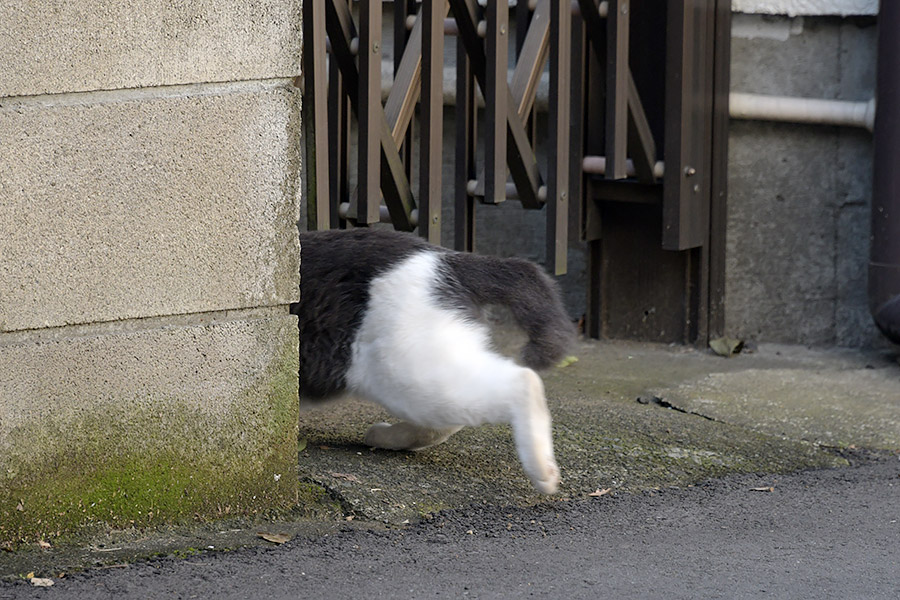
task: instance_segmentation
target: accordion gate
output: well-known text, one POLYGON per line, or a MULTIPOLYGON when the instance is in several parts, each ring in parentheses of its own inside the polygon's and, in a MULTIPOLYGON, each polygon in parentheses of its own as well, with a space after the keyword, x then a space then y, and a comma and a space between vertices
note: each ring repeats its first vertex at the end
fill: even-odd
POLYGON ((566 271, 570 216, 577 221, 590 258, 585 329, 592 336, 704 343, 722 330, 727 143, 730 0, 539 0, 478 4, 473 0, 393 1, 394 82, 382 103, 383 2, 359 2, 355 14, 347 0, 304 0, 304 119, 307 151, 306 182, 307 228, 318 229, 388 223, 440 243, 443 162, 453 160, 454 246, 459 250, 475 251, 475 207, 516 199, 524 209, 546 211, 546 267, 558 276, 566 271), (450 35, 457 37, 455 150, 453 158, 443 155, 444 41, 450 35), (538 135, 536 101, 539 82, 546 69, 549 77, 546 135, 538 135), (351 156, 351 116, 356 116, 356 156, 351 156), (350 163, 356 162, 356 178, 350 179, 350 163), (549 158, 539 165, 538 149, 549 158), (515 41, 508 39, 515 21, 515 41))

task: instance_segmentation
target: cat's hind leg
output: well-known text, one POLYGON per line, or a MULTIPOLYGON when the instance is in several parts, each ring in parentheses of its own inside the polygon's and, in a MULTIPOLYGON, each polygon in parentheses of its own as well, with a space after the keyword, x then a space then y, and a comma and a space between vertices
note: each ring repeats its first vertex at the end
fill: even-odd
POLYGON ((437 429, 419 426, 409 422, 402 421, 396 424, 382 423, 377 423, 371 426, 365 435, 364 443, 372 447, 394 450, 421 450, 442 443, 463 427, 457 426, 437 429))
POLYGON ((526 474, 536 488, 544 494, 556 493, 559 481, 559 470, 554 457, 550 416, 541 379, 534 371, 491 353, 477 353, 477 359, 460 360, 449 370, 443 370, 447 380, 437 384, 433 380, 415 385, 416 378, 403 378, 403 388, 414 400, 406 399, 399 391, 399 385, 391 378, 374 378, 382 383, 394 381, 387 389, 394 393, 380 393, 376 387, 369 388, 367 396, 405 420, 397 424, 377 423, 366 433, 365 444, 375 447, 398 450, 415 450, 438 444, 466 425, 475 426, 485 423, 509 423, 512 427, 517 453, 526 474))
POLYGON ((538 490, 545 494, 554 494, 557 490, 560 478, 560 473, 554 456, 550 414, 547 407, 543 383, 540 377, 530 368, 521 368, 518 375, 524 383, 525 392, 522 397, 511 399, 511 409, 510 422, 512 427, 518 455, 526 474, 538 490))

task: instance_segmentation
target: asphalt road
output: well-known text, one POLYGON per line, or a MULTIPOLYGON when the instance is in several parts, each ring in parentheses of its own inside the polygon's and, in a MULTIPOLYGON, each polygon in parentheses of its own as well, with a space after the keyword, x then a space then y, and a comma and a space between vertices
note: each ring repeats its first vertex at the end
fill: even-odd
POLYGON ((277 547, 206 553, 185 559, 156 559, 120 568, 96 569, 66 577, 49 588, 35 588, 27 583, 0 584, 0 598, 63 598, 67 599, 138 598, 291 598, 520 598, 739 598, 900 599, 900 460, 893 456, 844 469, 806 472, 787 476, 738 476, 686 488, 635 495, 618 494, 556 502, 529 509, 506 509, 486 506, 445 513, 401 531, 345 531, 315 540, 294 540, 277 547))

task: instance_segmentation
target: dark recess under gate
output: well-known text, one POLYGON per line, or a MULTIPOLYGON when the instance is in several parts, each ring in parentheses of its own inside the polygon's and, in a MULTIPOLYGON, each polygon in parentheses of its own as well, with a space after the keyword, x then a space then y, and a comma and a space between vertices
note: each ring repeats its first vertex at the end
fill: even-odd
POLYGON ((348 0, 308 0, 304 3, 305 69, 305 120, 307 135, 307 228, 364 226, 381 221, 440 242, 441 162, 454 162, 454 246, 474 252, 477 242, 474 212, 516 198, 524 209, 546 212, 546 266, 556 274, 565 273, 570 211, 574 212, 589 258, 585 333, 594 337, 702 344, 723 332, 723 315, 730 19, 730 0, 595 0, 518 2, 514 9, 494 1, 481 8, 474 0, 417 3, 412 0, 394 1, 394 83, 386 102, 381 102, 381 2, 361 2, 355 20, 348 0), (442 155, 443 47, 445 36, 457 35, 456 96, 456 149, 452 157, 442 155), (535 99, 539 80, 547 65, 550 77, 547 136, 538 133, 535 99), (350 114, 358 118, 358 156, 350 156, 350 114), (348 165, 356 161, 359 176, 351 182, 348 165), (542 165, 536 158, 539 148, 549 157, 542 165), (508 79, 509 51, 516 67, 508 79), (515 22, 516 40, 507 38, 515 22))

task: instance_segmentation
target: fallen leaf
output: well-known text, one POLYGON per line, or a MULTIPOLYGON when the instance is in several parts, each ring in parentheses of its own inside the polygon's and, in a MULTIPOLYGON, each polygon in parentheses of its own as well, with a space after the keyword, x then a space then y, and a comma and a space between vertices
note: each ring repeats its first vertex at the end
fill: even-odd
POLYGON ((709 343, 710 348, 717 354, 721 356, 728 357, 738 353, 742 350, 744 344, 743 340, 725 337, 721 337, 711 340, 709 343))
POLYGON ((589 493, 588 496, 594 497, 598 497, 606 495, 610 493, 611 493, 612 489, 610 488, 604 488, 602 489, 598 488, 593 492, 589 493))
POLYGON ((571 355, 564 358, 557 364, 557 368, 564 368, 578 361, 579 360, 575 355, 571 355))
POLYGON ((351 474, 331 472, 330 475, 333 477, 359 483, 359 479, 355 476, 351 474))
POLYGON ((49 587, 54 585, 54 581, 49 578, 39 578, 35 577, 30 579, 32 585, 38 587, 49 587))
POLYGON ((17 504, 16 509, 18 511, 24 511, 24 506, 22 501, 21 501, 17 504))
POLYGON ((39 547, 43 549, 47 549, 51 548, 51 544, 41 539, 38 543, 39 547))
POLYGON ((26 579, 30 579, 34 578, 35 574, 34 572, 30 572, 26 575, 26 579))
POLYGON ((280 545, 290 541, 291 536, 285 533, 276 533, 258 532, 257 536, 269 542, 280 545))
POLYGON ((345 517, 345 520, 349 522, 350 521, 351 521, 355 518, 354 515, 349 515, 345 517))
POLYGON ((774 487, 770 486, 768 487, 755 487, 750 489, 750 491, 765 492, 774 492, 774 487))
POLYGON ((298 441, 298 452, 301 452, 306 449, 308 442, 307 438, 303 438, 298 441))

